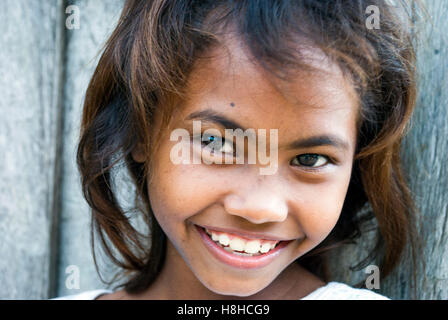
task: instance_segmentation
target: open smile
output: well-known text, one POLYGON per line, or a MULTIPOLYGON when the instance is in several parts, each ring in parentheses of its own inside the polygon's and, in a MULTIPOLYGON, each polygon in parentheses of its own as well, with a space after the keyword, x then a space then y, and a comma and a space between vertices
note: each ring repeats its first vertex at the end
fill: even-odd
POLYGON ((261 268, 267 265, 280 255, 281 253, 292 240, 282 241, 275 240, 249 239, 228 233, 218 232, 194 225, 209 252, 219 261, 227 265, 238 268, 247 269, 252 269, 261 268))

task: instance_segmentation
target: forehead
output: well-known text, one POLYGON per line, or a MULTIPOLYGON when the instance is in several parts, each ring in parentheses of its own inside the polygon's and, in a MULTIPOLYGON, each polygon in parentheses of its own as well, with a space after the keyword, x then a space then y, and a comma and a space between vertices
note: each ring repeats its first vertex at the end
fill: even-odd
POLYGON ((284 135, 292 134, 297 136, 298 131, 307 131, 311 133, 321 133, 326 130, 343 135, 347 140, 351 140, 355 135, 358 107, 357 94, 337 65, 316 49, 301 50, 306 62, 313 70, 300 71, 289 81, 284 81, 272 75, 261 67, 246 52, 244 48, 237 39, 233 38, 225 41, 223 46, 217 47, 212 51, 208 52, 206 58, 200 58, 195 65, 190 76, 187 88, 187 98, 182 114, 185 118, 192 112, 210 109, 231 117, 247 127, 268 129, 272 128, 279 129, 279 135, 283 131, 284 135))

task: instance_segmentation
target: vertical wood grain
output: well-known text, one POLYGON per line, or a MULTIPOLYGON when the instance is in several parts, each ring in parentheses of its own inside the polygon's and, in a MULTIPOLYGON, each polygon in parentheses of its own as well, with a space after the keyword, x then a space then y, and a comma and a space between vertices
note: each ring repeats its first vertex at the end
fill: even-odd
MULTIPOLYGON (((418 269, 417 290, 416 299, 448 299, 448 167, 448 32, 448 1, 423 1, 430 16, 430 21, 426 21, 422 27, 418 49, 419 93, 418 102, 412 121, 412 127, 404 142, 402 151, 405 171, 417 205, 422 215, 422 228, 419 233, 422 240, 424 257, 419 258, 426 263, 426 271, 418 269)), ((353 284, 366 279, 367 275, 364 271, 353 272, 348 270, 349 266, 365 257, 369 248, 368 242, 372 235, 365 235, 359 247, 349 246, 335 253, 332 258, 333 271, 336 279, 353 284)), ((408 280, 411 276, 411 262, 408 256, 398 267, 390 277, 386 278, 381 284, 379 292, 395 299, 414 299, 413 293, 408 286, 408 280)))
MULTIPOLYGON (((63 165, 63 169, 61 185, 63 189, 61 203, 60 244, 58 270, 58 296, 74 294, 87 290, 105 287, 96 273, 90 248, 90 213, 87 205, 81 194, 80 178, 76 165, 76 149, 79 136, 80 120, 85 93, 88 83, 96 65, 102 47, 118 21, 124 2, 123 0, 106 1, 88 0, 67 1, 67 5, 74 5, 79 8, 80 18, 80 29, 67 30, 66 77, 64 91, 64 104, 63 165), (66 273, 66 268, 72 265, 79 268, 80 289, 66 287, 66 281, 70 273, 66 273)), ((99 263, 103 265, 101 271, 106 280, 110 279, 114 268, 107 269, 100 258, 99 263)))
POLYGON ((1 4, 0 17, 0 88, 2 95, 0 102, 0 281, 0 299, 36 299, 47 298, 53 281, 51 269, 52 253, 52 233, 56 214, 55 209, 57 201, 58 154, 61 107, 60 102, 62 66, 63 31, 61 27, 62 17, 62 1, 48 0, 37 1, 21 0, 3 0, 1 4))

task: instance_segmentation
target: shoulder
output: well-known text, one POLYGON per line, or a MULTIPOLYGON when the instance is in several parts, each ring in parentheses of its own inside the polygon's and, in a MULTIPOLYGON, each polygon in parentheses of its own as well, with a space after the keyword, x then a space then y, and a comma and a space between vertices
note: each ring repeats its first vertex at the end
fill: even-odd
POLYGON ((329 282, 329 283, 306 296, 301 300, 391 300, 387 297, 379 294, 367 289, 360 289, 351 287, 343 283, 337 282, 329 282))
POLYGON ((94 300, 96 299, 100 296, 104 294, 112 293, 112 291, 107 289, 99 289, 95 290, 85 291, 77 294, 57 297, 49 300, 94 300))

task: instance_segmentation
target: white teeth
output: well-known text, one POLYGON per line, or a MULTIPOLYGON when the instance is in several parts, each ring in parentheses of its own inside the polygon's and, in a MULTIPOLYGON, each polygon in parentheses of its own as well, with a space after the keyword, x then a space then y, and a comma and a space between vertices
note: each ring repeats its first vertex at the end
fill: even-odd
POLYGON ((228 236, 225 234, 220 234, 219 237, 219 243, 225 246, 229 245, 230 240, 228 236))
POLYGON ((206 233, 210 236, 212 240, 220 244, 225 250, 234 254, 248 256, 258 255, 266 253, 275 248, 277 242, 263 242, 263 244, 261 240, 244 240, 233 236, 231 240, 228 234, 222 233, 218 233, 205 229, 206 233))
POLYGON ((211 237, 212 235, 212 240, 215 241, 219 241, 219 235, 215 234, 217 233, 212 232, 211 237))
POLYGON ((230 248, 235 251, 244 251, 245 244, 243 240, 236 238, 235 238, 231 240, 229 244, 230 248))
POLYGON ((231 252, 234 254, 244 256, 253 256, 253 254, 246 253, 242 252, 231 252))
POLYGON ((265 243, 261 246, 260 251, 261 253, 265 253, 272 249, 272 247, 270 243, 265 243))
POLYGON ((229 247, 223 247, 223 249, 231 253, 233 253, 233 250, 229 247))
POLYGON ((258 240, 254 240, 247 242, 245 245, 244 251, 247 253, 251 253, 251 254, 259 252, 260 248, 260 241, 258 240))
POLYGON ((242 252, 234 251, 228 246, 227 247, 223 247, 223 249, 230 253, 237 255, 246 256, 255 256, 260 255, 260 253, 256 253, 254 254, 242 252))

